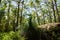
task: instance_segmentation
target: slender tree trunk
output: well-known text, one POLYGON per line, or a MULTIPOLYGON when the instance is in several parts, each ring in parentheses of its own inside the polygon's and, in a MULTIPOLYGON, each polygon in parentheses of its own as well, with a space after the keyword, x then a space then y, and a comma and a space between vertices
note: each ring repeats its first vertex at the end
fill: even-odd
POLYGON ((10 1, 7 2, 9 2, 8 9, 7 20, 5 27, 5 29, 6 27, 5 32, 7 32, 9 31, 8 27, 9 29, 9 20, 10 8, 10 1))
POLYGON ((55 1, 56 12, 58 16, 58 22, 60 22, 59 11, 58 13, 57 2, 56 4, 57 0, 53 0, 55 1))
POLYGON ((54 18, 55 23, 56 22, 56 18, 54 6, 53 0, 52 1, 52 6, 54 18))
POLYGON ((9 3, 8 14, 8 27, 9 25, 9 20, 10 8, 10 1, 9 3))
POLYGON ((17 17, 16 29, 17 32, 18 28, 17 28, 19 25, 18 26, 19 22, 19 13, 20 9, 19 11, 20 3, 18 0, 18 6, 17 17))
POLYGON ((16 29, 16 21, 15 23, 17 16, 16 14, 17 12, 16 8, 17 9, 16 7, 14 14, 14 18, 15 17, 13 21, 13 30, 15 33, 16 29))
POLYGON ((22 2, 22 10, 20 12, 20 29, 21 33, 20 31, 21 37, 24 36, 23 31, 24 33, 23 28, 23 22, 22 24, 23 16, 23 12, 24 4, 24 0, 22 2))
POLYGON ((22 16, 23 6, 23 2, 22 4, 22 9, 20 13, 20 26, 22 23, 22 16))

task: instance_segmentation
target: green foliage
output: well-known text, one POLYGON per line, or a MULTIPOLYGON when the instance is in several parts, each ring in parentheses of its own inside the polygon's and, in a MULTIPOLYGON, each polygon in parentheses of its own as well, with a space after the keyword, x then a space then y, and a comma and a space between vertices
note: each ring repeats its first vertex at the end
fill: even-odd
POLYGON ((51 30, 47 30, 39 29, 37 28, 39 24, 40 25, 47 23, 56 22, 53 20, 57 20, 56 23, 58 21, 59 23, 60 19, 60 6, 59 8, 60 4, 58 4, 57 0, 56 1, 54 0, 55 4, 54 4, 52 0, 43 0, 45 1, 41 0, 19 0, 21 1, 17 0, 18 1, 14 0, 0 0, 0 40, 25 40, 26 38, 25 37, 25 33, 26 35, 29 40, 31 39, 35 40, 33 39, 38 40, 39 38, 40 37, 40 39, 44 39, 44 36, 46 40, 58 40, 58 37, 60 37, 59 32, 59 28, 52 28, 51 30), (39 36, 41 34, 42 37, 39 36), (49 37, 48 39, 46 38, 49 37))
POLYGON ((8 32, 4 33, 6 32, 2 33, 0 31, 0 40, 21 40, 19 39, 24 40, 25 38, 24 37, 20 37, 20 33, 19 35, 20 32, 16 31, 18 32, 11 31, 9 32, 8 32))
POLYGON ((14 40, 11 38, 13 38, 15 33, 12 31, 8 33, 0 33, 0 40, 14 40))

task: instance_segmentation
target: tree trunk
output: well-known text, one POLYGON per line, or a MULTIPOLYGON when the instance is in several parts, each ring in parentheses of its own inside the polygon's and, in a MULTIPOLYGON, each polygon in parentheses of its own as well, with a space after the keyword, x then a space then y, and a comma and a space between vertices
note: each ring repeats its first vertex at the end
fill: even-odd
POLYGON ((52 6, 54 18, 55 23, 56 22, 56 18, 54 6, 53 0, 52 1, 52 6))

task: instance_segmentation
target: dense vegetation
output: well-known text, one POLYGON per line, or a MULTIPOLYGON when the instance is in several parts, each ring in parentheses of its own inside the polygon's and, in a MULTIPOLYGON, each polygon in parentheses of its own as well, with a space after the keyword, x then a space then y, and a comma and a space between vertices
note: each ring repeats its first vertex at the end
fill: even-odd
POLYGON ((0 0, 0 40, 60 40, 60 30, 59 32, 60 28, 60 5, 59 0, 0 0), (46 26, 43 24, 48 24, 46 26), (52 24, 53 23, 55 24, 52 24), (47 30, 48 29, 50 30, 47 30))

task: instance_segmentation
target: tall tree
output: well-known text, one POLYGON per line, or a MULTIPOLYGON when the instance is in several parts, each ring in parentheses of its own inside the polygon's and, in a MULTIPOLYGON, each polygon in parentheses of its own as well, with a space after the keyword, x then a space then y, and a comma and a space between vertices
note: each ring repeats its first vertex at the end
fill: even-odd
POLYGON ((6 29, 5 30, 7 32, 7 31, 11 31, 8 28, 9 28, 9 19, 10 19, 9 14, 10 14, 10 4, 11 2, 9 0, 7 2, 8 2, 7 21, 5 27, 6 29), (8 25, 7 25, 8 24, 8 25), (8 29, 8 30, 7 30, 8 29))
POLYGON ((54 0, 52 0, 52 7, 53 11, 54 15, 53 13, 54 17, 54 21, 56 22, 56 17, 55 6, 54 0))
POLYGON ((58 8, 57 4, 57 0, 54 0, 56 9, 56 13, 58 16, 58 22, 60 22, 60 19, 58 10, 57 6, 58 8))

